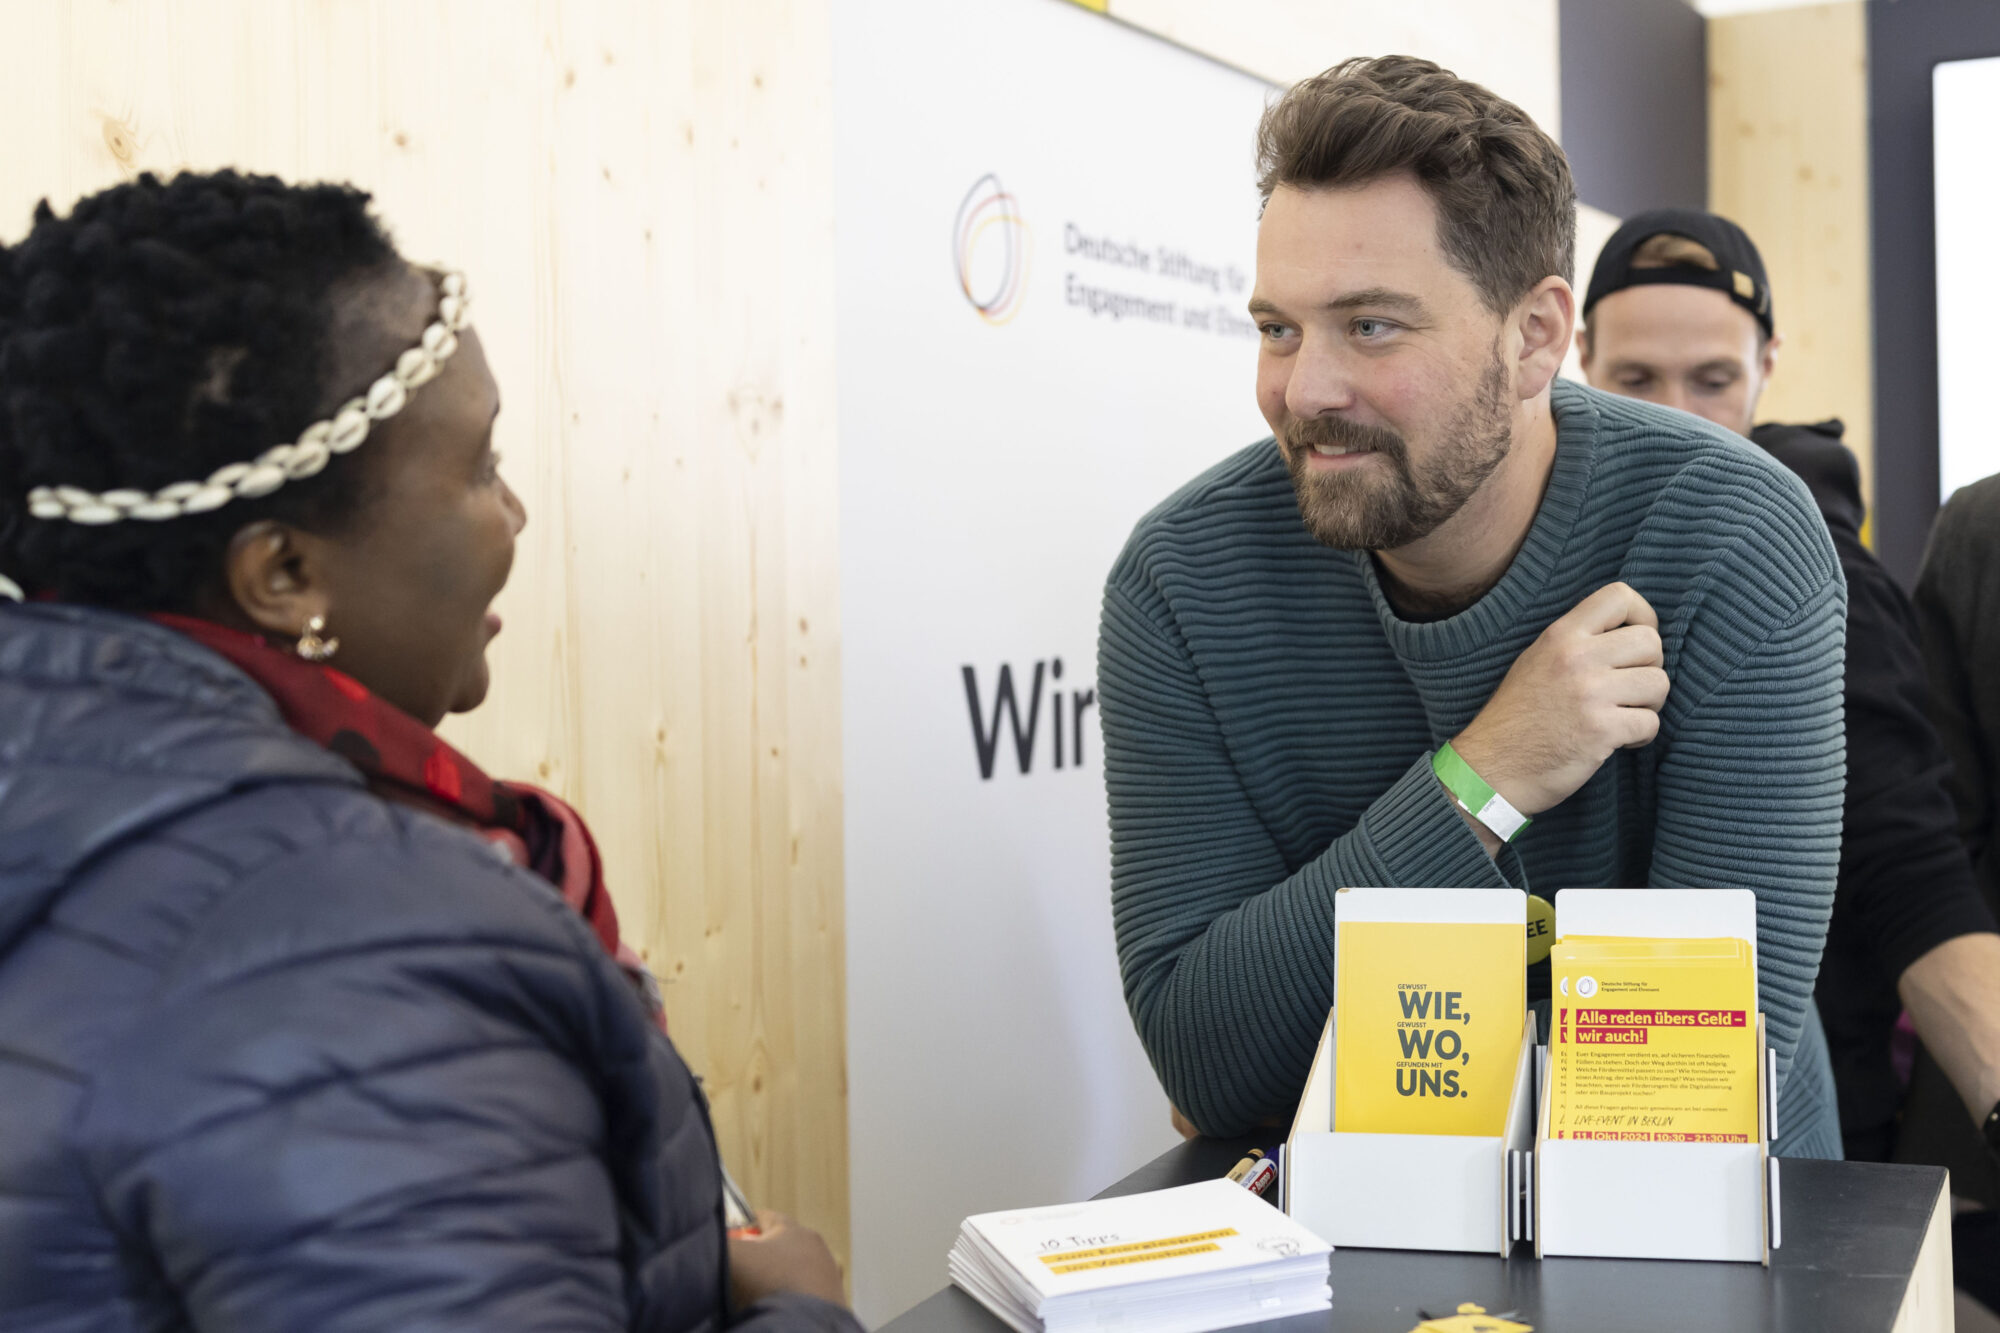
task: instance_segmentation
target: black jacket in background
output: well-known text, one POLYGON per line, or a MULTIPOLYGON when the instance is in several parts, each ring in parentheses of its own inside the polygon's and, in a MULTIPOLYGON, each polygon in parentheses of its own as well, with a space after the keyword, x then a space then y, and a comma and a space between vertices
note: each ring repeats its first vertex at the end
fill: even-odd
POLYGON ((2000 828, 2000 475, 1961 488, 1947 500, 1933 526, 1914 596, 1932 688, 1932 713, 1953 763, 1952 792, 1958 808, 1959 825, 1989 907, 2000 912, 2000 845, 1996 845, 1996 828, 2000 828))
POLYGON ((1884 1157, 1903 1093, 1889 1058, 1889 1036, 1902 1006, 1895 987, 1901 972, 1930 949, 1960 935, 1995 929, 1994 919, 1977 890, 1949 792, 1950 760, 1928 716, 1929 694, 1916 614, 1909 599, 1860 539, 1864 513, 1857 463, 1842 442, 1840 421, 1810 426, 1766 425, 1754 429, 1751 439, 1806 482, 1825 520, 1847 581, 1849 614, 1845 676, 1847 771, 1842 849, 1834 910, 1815 994, 1828 1039, 1836 1081, 1842 1130, 1851 1157, 1884 1157))
POLYGON ((162 626, 106 612, 0 602, 0 1329, 70 1333, 519 1331, 711 1333, 733 1322, 756 1333, 859 1332, 847 1311, 801 1294, 729 1311, 719 1169, 704 1102, 689 1072, 583 922, 542 879, 504 863, 478 837, 370 794, 352 765, 290 731, 265 692, 224 660, 162 626))

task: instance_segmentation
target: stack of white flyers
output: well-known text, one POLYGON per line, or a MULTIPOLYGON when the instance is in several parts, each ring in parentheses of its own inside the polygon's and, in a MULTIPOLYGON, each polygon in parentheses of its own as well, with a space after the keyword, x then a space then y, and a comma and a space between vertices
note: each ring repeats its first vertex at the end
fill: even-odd
POLYGON ((949 1258, 950 1279, 1021 1333, 1116 1329, 1124 1333, 1195 1333, 1330 1309, 1329 1245, 1265 1201, 1229 1180, 1220 1180, 1086 1203, 979 1215, 965 1220, 949 1258))

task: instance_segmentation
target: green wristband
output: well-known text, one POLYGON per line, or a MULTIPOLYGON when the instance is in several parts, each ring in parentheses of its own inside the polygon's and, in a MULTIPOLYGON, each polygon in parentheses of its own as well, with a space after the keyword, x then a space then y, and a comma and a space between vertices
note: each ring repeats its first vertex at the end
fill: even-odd
POLYGON ((1533 821, 1518 811, 1477 774, 1447 741, 1433 754, 1432 765, 1434 774, 1457 803, 1504 842, 1510 842, 1533 821))

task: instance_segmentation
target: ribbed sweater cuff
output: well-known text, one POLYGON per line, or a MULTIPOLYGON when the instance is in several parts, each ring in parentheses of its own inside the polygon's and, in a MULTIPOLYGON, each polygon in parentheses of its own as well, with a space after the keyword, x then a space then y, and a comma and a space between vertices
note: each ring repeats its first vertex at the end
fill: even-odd
POLYGON ((1431 769, 1431 755, 1423 756, 1369 808, 1361 822, 1361 831, 1384 876, 1379 887, 1508 887, 1509 880, 1461 816, 1431 769))

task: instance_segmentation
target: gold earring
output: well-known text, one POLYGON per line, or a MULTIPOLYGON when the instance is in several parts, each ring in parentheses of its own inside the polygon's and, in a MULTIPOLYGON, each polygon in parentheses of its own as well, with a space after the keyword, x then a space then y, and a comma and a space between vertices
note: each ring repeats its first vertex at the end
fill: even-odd
POLYGON ((337 638, 323 637, 326 626, 325 618, 319 614, 310 618, 298 639, 295 649, 297 656, 309 662, 322 663, 331 659, 339 649, 340 644, 337 638))

